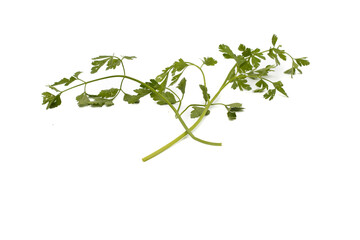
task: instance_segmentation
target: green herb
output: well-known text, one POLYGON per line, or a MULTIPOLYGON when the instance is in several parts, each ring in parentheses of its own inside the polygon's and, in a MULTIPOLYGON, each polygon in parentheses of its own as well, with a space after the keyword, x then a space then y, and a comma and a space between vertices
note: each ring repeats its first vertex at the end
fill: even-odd
POLYGON ((192 132, 206 116, 210 114, 209 108, 215 105, 224 106, 229 120, 235 120, 237 117, 236 113, 242 112, 244 109, 242 103, 229 103, 227 104, 215 102, 223 89, 230 85, 232 89, 242 91, 252 91, 255 93, 262 93, 265 99, 272 100, 278 91, 281 95, 288 97, 284 89, 282 81, 271 81, 268 76, 272 72, 284 61, 291 60, 291 67, 284 72, 292 77, 297 73, 302 73, 300 68, 310 64, 306 57, 298 58, 293 58, 289 53, 282 49, 282 45, 277 45, 278 37, 273 34, 270 48, 262 51, 258 48, 252 49, 241 43, 238 48, 239 53, 234 52, 230 47, 224 44, 219 45, 219 50, 225 59, 233 60, 234 64, 221 84, 218 90, 215 94, 209 94, 205 76, 203 69, 204 66, 215 66, 218 61, 211 57, 203 57, 201 66, 180 59, 164 69, 160 74, 146 82, 137 79, 127 75, 125 71, 124 61, 137 58, 133 56, 101 56, 93 58, 91 72, 93 74, 97 73, 100 69, 113 70, 121 66, 122 74, 108 76, 86 81, 79 78, 81 71, 77 72, 68 78, 64 78, 48 86, 55 94, 48 92, 42 93, 43 99, 43 104, 47 104, 46 110, 58 107, 61 103, 61 97, 63 93, 76 88, 83 88, 83 92, 76 97, 77 102, 79 107, 109 107, 114 105, 114 100, 121 94, 123 94, 123 100, 130 104, 138 104, 142 98, 148 95, 159 105, 166 105, 170 107, 185 130, 182 134, 161 148, 149 155, 143 158, 143 162, 149 160, 169 148, 187 135, 195 140, 205 144, 216 146, 221 146, 221 143, 212 142, 201 139, 195 136, 192 132), (199 93, 203 98, 203 103, 196 103, 183 107, 182 103, 186 92, 187 80, 181 76, 188 67, 196 67, 201 73, 203 78, 199 86, 199 93), (98 94, 88 93, 86 88, 88 84, 113 78, 121 78, 119 86, 108 89, 101 90, 98 94), (125 92, 122 87, 124 80, 134 81, 139 84, 138 88, 133 90, 133 93, 125 92), (198 119, 189 128, 181 116, 191 108, 190 117, 198 119), (267 56, 272 63, 265 65, 263 61, 267 60, 267 56), (61 86, 68 87, 61 90, 57 88, 61 86))

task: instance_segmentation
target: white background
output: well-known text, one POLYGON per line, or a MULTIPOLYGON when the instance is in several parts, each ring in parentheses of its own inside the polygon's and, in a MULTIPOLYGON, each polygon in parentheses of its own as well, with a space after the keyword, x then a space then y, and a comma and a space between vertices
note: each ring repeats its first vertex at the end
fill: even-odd
MULTIPOLYGON (((259 239, 293 240, 298 239, 360 239, 360 220, 359 87, 359 10, 354 1, 229 1, 158 1, 79 1, 36 1, 2 1, 0 9, 0 68, 1 72, 0 165, 0 239, 72 240, 107 239, 141 240, 146 239, 166 240, 259 239), (140 159, 184 132, 170 110, 145 99, 138 105, 129 105, 120 99, 110 108, 78 108, 75 98, 82 90, 76 89, 63 95, 63 104, 58 108, 46 111, 40 94, 47 90, 45 86, 81 70, 90 81, 91 58, 103 54, 136 55, 138 59, 126 63, 128 75, 147 81, 178 58, 199 63, 202 57, 211 56, 220 61, 217 67, 205 67, 210 93, 214 94, 232 65, 232 61, 223 59, 217 48, 222 42, 236 49, 241 42, 250 47, 268 49, 273 32, 277 34, 283 47, 296 57, 308 57, 312 65, 303 69, 304 74, 291 78, 277 73, 275 79, 282 80, 290 98, 279 96, 270 102, 256 94, 225 90, 218 101, 243 103, 246 110, 233 122, 228 121, 224 109, 215 106, 194 134, 207 140, 224 142, 222 147, 206 146, 187 138, 149 162, 143 163, 140 159)), ((188 87, 197 89, 201 76, 194 69, 188 73, 188 87)), ((188 101, 201 102, 201 93, 197 91, 188 101)), ((94 86, 94 92, 110 82, 94 86)), ((188 125, 194 121, 187 117, 188 125)))

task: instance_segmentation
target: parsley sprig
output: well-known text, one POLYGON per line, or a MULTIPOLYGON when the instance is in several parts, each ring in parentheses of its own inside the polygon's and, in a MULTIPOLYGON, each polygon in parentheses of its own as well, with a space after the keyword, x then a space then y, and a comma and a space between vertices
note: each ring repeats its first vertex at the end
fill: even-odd
POLYGON ((269 73, 274 71, 283 61, 291 60, 291 67, 284 72, 292 77, 297 73, 303 74, 300 68, 310 64, 306 57, 294 58, 277 43, 278 37, 274 34, 271 40, 271 45, 268 50, 252 49, 240 43, 237 54, 228 46, 224 44, 219 44, 219 50, 225 59, 234 60, 234 64, 217 91, 213 96, 208 90, 204 70, 204 66, 215 66, 218 61, 211 57, 203 57, 201 65, 179 59, 164 69, 160 74, 146 82, 137 79, 126 74, 124 60, 134 60, 136 56, 100 56, 92 59, 91 75, 105 67, 105 70, 114 70, 121 66, 122 74, 113 75, 86 81, 80 78, 82 72, 78 71, 68 78, 64 78, 48 86, 54 93, 48 92, 42 93, 43 103, 47 105, 46 109, 52 109, 61 105, 61 98, 63 93, 76 88, 83 88, 82 93, 75 98, 79 107, 109 107, 114 105, 114 100, 122 93, 123 100, 129 104, 140 104, 140 99, 148 95, 159 105, 168 105, 175 114, 175 118, 179 120, 185 131, 172 141, 142 159, 146 161, 156 156, 170 147, 187 135, 199 142, 210 145, 221 146, 221 143, 207 141, 197 137, 192 132, 206 116, 210 114, 210 107, 216 105, 223 106, 229 120, 235 120, 238 113, 244 110, 242 103, 219 103, 215 101, 224 89, 230 85, 231 89, 242 91, 252 91, 256 93, 262 93, 265 99, 272 100, 278 92, 288 98, 281 81, 273 81, 269 79, 269 73), (187 79, 182 75, 190 67, 194 67, 202 73, 202 80, 199 86, 199 93, 203 98, 203 102, 190 104, 184 108, 182 104, 186 93, 187 79), (108 89, 103 89, 96 94, 87 92, 87 85, 96 82, 116 78, 121 79, 119 86, 108 89), (133 81, 139 84, 138 88, 134 89, 132 94, 125 92, 122 87, 125 80, 133 81), (190 109, 190 118, 198 118, 189 128, 181 116, 190 109), (59 91, 60 86, 65 89, 59 91), (266 59, 271 61, 265 64, 266 59))

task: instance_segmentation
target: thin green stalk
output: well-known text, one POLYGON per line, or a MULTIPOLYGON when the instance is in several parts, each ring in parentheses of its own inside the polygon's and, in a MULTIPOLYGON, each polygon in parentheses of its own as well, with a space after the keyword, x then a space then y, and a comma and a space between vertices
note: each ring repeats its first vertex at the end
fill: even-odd
POLYGON ((202 69, 202 68, 195 64, 190 62, 185 62, 188 64, 194 66, 199 69, 201 73, 203 78, 204 85, 206 88, 206 80, 205 75, 202 69))
MULTIPOLYGON (((156 156, 169 148, 186 136, 189 133, 185 132, 164 146, 152 153, 142 159, 145 162, 156 156)), ((207 111, 211 105, 219 95, 223 89, 227 86, 228 82, 225 81, 213 98, 212 98, 206 106, 203 112, 199 118, 189 129, 191 131, 192 131, 197 127, 204 117, 207 111)), ((219 143, 221 144, 217 146, 221 146, 223 144, 219 143)))
MULTIPOLYGON (((122 89, 123 82, 125 78, 123 77, 120 84, 119 91, 117 93, 112 99, 113 100, 121 93, 119 92, 123 92, 125 95, 125 93, 122 89)), ((119 59, 123 70, 123 75, 126 75, 125 66, 124 68, 123 58, 121 59, 119 59)))
MULTIPOLYGON (((218 91, 208 103, 205 107, 205 108, 203 112, 198 119, 188 130, 192 131, 197 127, 204 117, 212 104, 220 94, 221 92, 231 81, 230 77, 232 72, 236 66, 236 63, 229 72, 225 80, 222 85, 218 91)), ((141 159, 145 162, 165 151, 183 138, 187 135, 187 131, 181 134, 173 140, 167 144, 152 153, 141 159)), ((218 145, 221 146, 221 145, 222 144, 218 145)))
POLYGON ((187 106, 180 114, 181 115, 183 115, 184 111, 185 113, 189 107, 196 106, 200 106, 204 107, 206 105, 202 104, 191 104, 187 106))

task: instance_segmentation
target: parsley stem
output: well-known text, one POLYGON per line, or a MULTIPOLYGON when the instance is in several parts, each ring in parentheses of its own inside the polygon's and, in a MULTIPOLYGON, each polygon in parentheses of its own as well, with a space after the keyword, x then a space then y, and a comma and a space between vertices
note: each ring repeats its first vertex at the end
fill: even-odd
MULTIPOLYGON (((206 114, 208 110, 213 103, 220 94, 223 89, 232 81, 228 78, 230 78, 233 73, 233 72, 237 65, 235 64, 229 72, 225 80, 218 91, 213 97, 207 104, 203 112, 198 119, 189 129, 191 131, 195 129, 199 124, 202 120, 206 114)), ((186 131, 170 142, 159 149, 150 154, 142 159, 145 162, 158 155, 172 146, 183 138, 187 135, 187 131, 186 131)), ((217 146, 221 146, 221 144, 217 146)))
POLYGON ((204 85, 206 88, 206 80, 205 75, 202 69, 202 68, 195 64, 190 62, 185 62, 188 64, 194 66, 199 69, 201 73, 203 78, 204 85))
MULTIPOLYGON (((120 84, 119 91, 117 93, 112 99, 113 100, 121 93, 119 92, 124 92, 122 93, 126 94, 122 89, 123 82, 125 78, 123 77, 120 84)), ((125 67, 123 62, 123 58, 120 59, 118 58, 120 61, 123 71, 123 75, 126 75, 125 67)))
POLYGON ((166 88, 166 89, 174 94, 178 100, 178 102, 181 102, 181 100, 179 96, 171 89, 167 87, 166 88))
POLYGON ((184 111, 185 113, 189 107, 196 106, 200 106, 204 107, 206 105, 202 104, 191 104, 187 106, 180 114, 181 115, 183 115, 184 111))
MULTIPOLYGON (((207 111, 212 104, 219 95, 224 88, 226 87, 229 82, 227 82, 227 79, 226 79, 218 91, 209 102, 205 107, 204 111, 203 112, 198 119, 189 129, 191 131, 192 131, 197 127, 204 117, 207 111)), ((172 146, 186 136, 188 134, 186 131, 173 140, 159 149, 152 153, 142 159, 145 162, 158 155, 172 146)), ((216 145, 219 146, 221 146, 221 142, 220 145, 216 145)))

